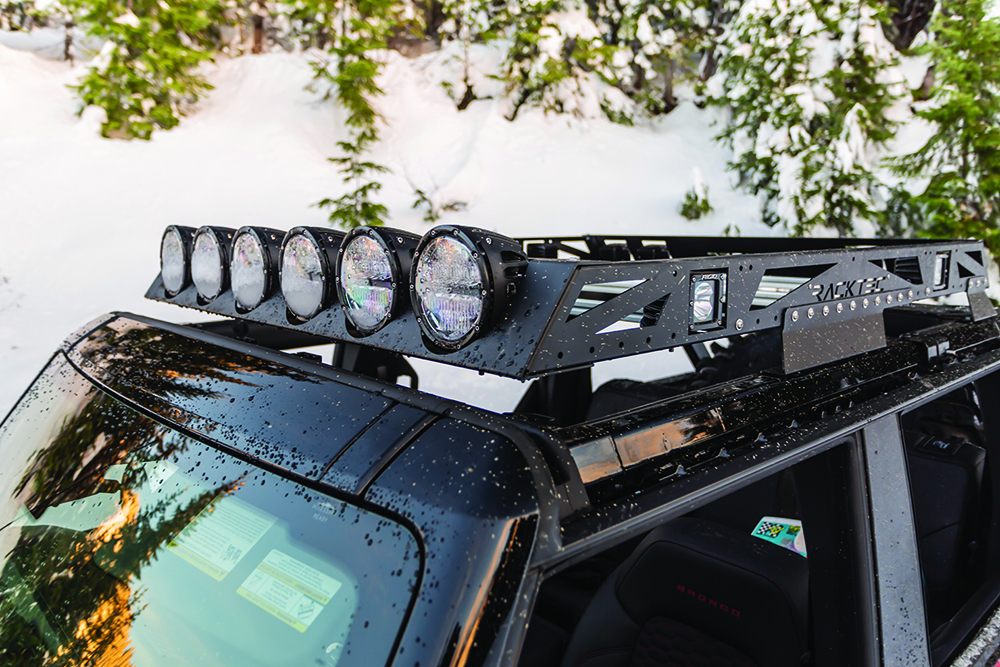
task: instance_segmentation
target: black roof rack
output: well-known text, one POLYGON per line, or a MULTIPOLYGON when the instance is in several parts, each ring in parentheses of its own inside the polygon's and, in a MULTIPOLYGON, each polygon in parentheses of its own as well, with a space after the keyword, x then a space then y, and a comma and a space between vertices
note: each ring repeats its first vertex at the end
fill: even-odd
POLYGON ((586 366, 597 362, 773 328, 783 331, 783 371, 795 372, 883 347, 887 344, 882 312, 887 308, 907 305, 924 298, 967 292, 974 321, 996 315, 984 291, 988 285, 983 243, 976 241, 609 236, 521 239, 529 258, 526 276, 498 325, 463 349, 449 353, 433 352, 424 345, 413 311, 407 310, 381 330, 364 338, 354 338, 347 330, 340 308, 329 308, 303 324, 289 315, 280 290, 250 313, 238 313, 230 290, 208 303, 200 301, 193 285, 169 298, 158 275, 145 297, 224 316, 301 332, 325 340, 355 343, 522 380, 586 366), (712 300, 711 317, 693 318, 694 293, 712 300))

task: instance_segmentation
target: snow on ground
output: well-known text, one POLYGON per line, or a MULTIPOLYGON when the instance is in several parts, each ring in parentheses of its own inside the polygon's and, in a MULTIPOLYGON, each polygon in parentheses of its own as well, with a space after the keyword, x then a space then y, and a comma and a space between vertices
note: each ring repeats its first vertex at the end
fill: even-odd
MULTIPOLYGON (((286 229, 296 225, 325 225, 326 214, 309 204, 345 191, 330 157, 337 155, 336 142, 344 138, 341 114, 318 94, 305 91, 312 74, 305 56, 278 53, 220 61, 206 71, 216 89, 173 131, 156 133, 150 142, 105 140, 98 136, 99 114, 76 115, 79 105, 70 88, 84 68, 44 59, 35 54, 58 42, 45 32, 34 41, 0 32, 0 294, 0 415, 4 415, 66 334, 105 311, 127 310, 177 322, 200 318, 195 313, 143 300, 144 292, 157 273, 159 239, 166 224, 241 226, 251 224, 286 229)), ((389 125, 373 158, 393 169, 382 190, 394 225, 421 233, 430 227, 412 207, 414 186, 429 192, 436 202, 465 201, 467 210, 446 214, 441 222, 475 225, 510 235, 576 235, 584 233, 718 234, 732 222, 746 235, 773 233, 753 220, 758 207, 752 198, 733 192, 725 168, 727 151, 713 141, 712 113, 687 105, 652 125, 628 128, 601 121, 577 121, 525 111, 514 124, 503 119, 494 100, 481 100, 459 113, 438 83, 448 54, 438 52, 412 61, 392 53, 381 86, 388 93, 381 107, 389 125), (693 224, 676 213, 685 192, 693 186, 695 166, 705 175, 715 213, 693 224)), ((473 386, 490 409, 510 410, 523 388, 514 381, 439 370, 422 363, 421 388, 467 400, 473 386)), ((666 365, 654 369, 650 357, 598 365, 595 382, 623 375, 649 378, 684 369, 684 354, 661 354, 666 365)))
POLYGON ((31 32, 15 31, 0 31, 0 45, 6 46, 10 48, 33 53, 44 58, 56 60, 61 59, 65 50, 66 33, 63 29, 49 28, 40 28, 31 32))

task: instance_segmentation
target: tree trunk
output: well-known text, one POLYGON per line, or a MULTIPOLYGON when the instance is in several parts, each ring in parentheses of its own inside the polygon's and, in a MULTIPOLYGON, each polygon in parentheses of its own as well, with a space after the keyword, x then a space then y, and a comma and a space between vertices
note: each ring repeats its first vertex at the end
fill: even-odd
POLYGON ((262 53, 265 38, 264 33, 264 16, 257 14, 253 15, 253 39, 251 53, 254 54, 258 54, 262 53))
POLYGON ((931 65, 926 72, 918 91, 914 95, 914 99, 917 101, 929 100, 932 94, 935 82, 935 70, 934 65, 931 65))
POLYGON ((74 21, 68 20, 65 26, 64 53, 64 59, 72 65, 74 61, 72 53, 73 35, 74 21))
POLYGON ((673 94, 673 82, 675 67, 674 59, 668 59, 665 74, 664 91, 662 101, 664 106, 663 113, 668 113, 679 105, 673 94))
POLYGON ((886 35, 897 49, 902 52, 909 48, 915 38, 928 24, 934 11, 935 5, 935 0, 885 0, 885 4, 890 8, 891 26, 887 26, 886 35))

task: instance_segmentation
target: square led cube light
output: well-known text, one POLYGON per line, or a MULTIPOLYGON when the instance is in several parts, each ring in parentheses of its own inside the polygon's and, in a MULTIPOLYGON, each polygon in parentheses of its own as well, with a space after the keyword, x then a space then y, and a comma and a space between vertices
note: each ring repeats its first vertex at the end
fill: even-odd
POLYGON ((701 331, 722 328, 725 324, 727 274, 722 272, 692 274, 690 285, 690 330, 695 331, 701 331))

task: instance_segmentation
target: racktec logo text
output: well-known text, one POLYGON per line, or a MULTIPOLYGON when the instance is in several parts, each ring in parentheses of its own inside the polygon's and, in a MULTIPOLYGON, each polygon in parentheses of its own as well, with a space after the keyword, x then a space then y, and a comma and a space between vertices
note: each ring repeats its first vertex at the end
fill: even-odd
POLYGON ((882 284, 889 276, 878 277, 824 284, 810 284, 813 296, 820 302, 870 295, 884 291, 882 284))

